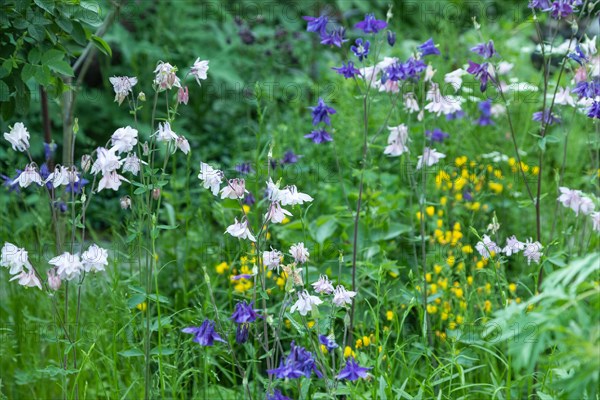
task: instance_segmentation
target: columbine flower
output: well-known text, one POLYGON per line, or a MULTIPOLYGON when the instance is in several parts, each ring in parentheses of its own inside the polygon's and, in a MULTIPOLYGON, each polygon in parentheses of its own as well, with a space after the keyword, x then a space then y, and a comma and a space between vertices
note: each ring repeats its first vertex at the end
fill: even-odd
POLYGON ((426 98, 430 102, 424 106, 426 110, 439 116, 442 112, 445 115, 453 114, 461 110, 461 103, 465 100, 458 96, 446 95, 441 94, 438 84, 433 83, 427 93, 426 98))
POLYGON ((98 186, 98 192, 104 189, 111 189, 117 191, 120 186, 122 181, 129 182, 129 181, 115 171, 108 173, 104 174, 100 180, 98 186))
POLYGON ((176 144, 177 146, 183 153, 187 155, 189 153, 190 149, 190 145, 187 139, 183 136, 178 136, 176 140, 176 144))
POLYGON ((441 54, 434 43, 432 37, 425 42, 419 46, 417 48, 421 54, 421 58, 422 57, 429 55, 439 55, 441 54))
POLYGON ((469 67, 467 68, 467 72, 473 75, 476 79, 480 81, 480 89, 482 93, 486 91, 488 80, 493 80, 493 76, 490 72, 490 67, 487 62, 480 64, 474 62, 469 60, 469 67))
POLYGON ((301 316, 306 316, 308 312, 312 312, 318 308, 316 307, 324 302, 316 296, 311 295, 305 290, 298 293, 298 299, 295 303, 291 308, 290 313, 294 313, 297 309, 301 316))
POLYGON ((123 128, 119 128, 115 131, 111 137, 112 146, 116 148, 116 150, 119 154, 125 152, 129 152, 133 149, 137 142, 138 131, 128 126, 123 128))
POLYGON ((488 235, 483 235, 482 241, 478 242, 475 247, 476 249, 484 259, 490 258, 492 252, 496 253, 501 252, 500 247, 494 242, 491 239, 488 235))
POLYGON ((231 225, 227 228, 225 233, 227 233, 235 237, 242 239, 247 239, 253 242, 257 242, 255 238, 248 227, 248 220, 243 220, 242 222, 238 222, 236 217, 235 219, 235 223, 231 225))
POLYGON ((274 389, 272 394, 267 393, 266 398, 266 400, 292 400, 292 399, 288 397, 283 395, 278 389, 274 389))
POLYGON ((414 93, 410 92, 409 93, 405 93, 403 96, 404 105, 408 112, 412 114, 412 113, 421 111, 420 110, 419 105, 414 95, 414 93))
POLYGON ((323 335, 319 335, 319 342, 326 347, 327 351, 331 352, 334 349, 339 347, 335 341, 335 339, 336 338, 323 335))
POLYGON ((337 73, 342 75, 347 79, 355 77, 356 75, 360 75, 360 70, 356 69, 352 61, 348 61, 348 64, 342 63, 342 67, 333 67, 332 69, 336 71, 337 73))
POLYGON ((283 253, 277 250, 275 250, 271 248, 271 251, 264 251, 263 254, 263 264, 270 270, 277 269, 279 272, 279 268, 283 255, 283 253))
POLYGON ((313 355, 309 351, 302 347, 296 346, 294 342, 292 342, 290 352, 285 360, 281 360, 280 367, 275 369, 268 370, 268 374, 273 374, 280 379, 296 379, 302 376, 309 378, 314 371, 318 378, 322 378, 322 373, 317 368, 313 355))
POLYGON ((158 129, 155 133, 157 136, 157 141, 167 141, 176 140, 178 139, 178 135, 173 131, 172 130, 169 122, 165 122, 163 123, 159 123, 159 125, 158 129))
POLYGON ((8 268, 11 275, 19 274, 24 271, 24 267, 29 271, 34 270, 28 259, 28 252, 23 248, 19 248, 15 245, 6 241, 2 248, 1 253, 0 266, 8 268))
POLYGON ((591 106, 586 110, 586 114, 589 118, 593 118, 600 119, 600 102, 598 101, 593 101, 591 106))
POLYGON ((179 89, 177 95, 177 100, 179 104, 183 104, 187 105, 189 101, 189 90, 187 86, 180 88, 179 89))
POLYGON ((193 326, 182 329, 182 332, 191 334, 195 335, 193 341, 203 346, 212 346, 215 341, 226 343, 221 337, 215 330, 215 322, 211 320, 206 319, 199 328, 193 326))
POLYGON ((123 172, 131 172, 132 174, 137 176, 140 170, 141 166, 141 164, 147 164, 147 163, 139 159, 135 153, 131 154, 128 154, 126 158, 123 160, 123 164, 122 168, 123 172))
POLYGON ((319 279, 315 282, 312 285, 315 291, 316 292, 322 294, 329 294, 333 293, 334 289, 332 284, 328 277, 325 275, 321 275, 319 279))
POLYGON ((552 2, 549 9, 551 13, 552 18, 556 19, 560 19, 568 16, 572 14, 574 10, 571 4, 572 0, 557 0, 552 2))
POLYGON ((91 170, 92 174, 96 174, 100 172, 104 174, 112 172, 118 169, 122 162, 116 154, 116 148, 107 149, 100 146, 97 150, 97 156, 96 160, 92 166, 91 170))
POLYGON ((396 33, 392 32, 393 31, 388 31, 387 34, 387 41, 390 47, 393 47, 396 41, 396 33))
POLYGON ((308 250, 304 247, 304 243, 300 242, 290 247, 290 254, 294 259, 297 263, 306 263, 309 259, 310 254, 309 254, 308 250))
POLYGON ((344 307, 347 304, 352 304, 352 298, 356 296, 357 292, 346 290, 344 286, 338 285, 333 292, 334 296, 333 301, 334 304, 340 307, 344 307))
POLYGON ((249 324, 255 321, 259 316, 256 311, 253 307, 253 301, 249 305, 245 300, 236 304, 235 309, 231 317, 234 323, 238 324, 236 332, 236 342, 240 344, 247 342, 249 331, 249 324))
POLYGON ((575 48, 575 51, 569 54, 568 53, 568 57, 572 59, 581 65, 589 61, 585 54, 583 52, 580 45, 578 43, 575 48))
POLYGON ((477 121, 475 121, 475 123, 481 126, 495 125, 491 118, 492 113, 491 112, 491 100, 488 99, 479 103, 478 107, 481 112, 481 114, 477 121))
POLYGON ((438 163, 441 158, 446 158, 445 154, 437 152, 437 149, 431 149, 425 146, 423 155, 418 157, 417 167, 415 168, 420 169, 424 164, 427 166, 432 166, 438 163))
POLYGON ((540 9, 544 10, 549 8, 550 5, 549 0, 530 0, 528 6, 529 8, 534 9, 540 9))
POLYGON ((18 279, 18 283, 23 286, 28 287, 37 287, 42 290, 41 282, 36 275, 34 271, 26 272, 24 271, 9 280, 12 281, 18 279))
POLYGON ((288 281, 292 281, 294 285, 298 286, 302 286, 304 285, 302 277, 302 268, 297 268, 294 263, 291 264, 282 266, 283 271, 287 277, 288 281))
POLYGON ((549 110, 545 110, 543 111, 535 112, 532 117, 532 120, 541 122, 544 124, 548 125, 552 125, 556 123, 560 123, 561 119, 554 114, 549 112, 549 110))
POLYGON ((158 91, 162 91, 174 87, 180 88, 181 87, 179 78, 176 76, 177 68, 168 63, 160 62, 159 63, 154 71, 155 75, 154 83, 157 87, 158 91))
POLYGON ((395 127, 387 127, 390 132, 387 140, 388 144, 384 151, 384 154, 389 155, 395 157, 399 156, 406 152, 410 152, 407 143, 410 140, 408 134, 408 129, 405 124, 401 124, 395 127))
POLYGON ((544 247, 538 242, 532 242, 531 238, 525 242, 525 248, 523 252, 524 256, 528 259, 528 266, 532 260, 539 264, 540 259, 542 254, 540 250, 544 247))
POLYGON ((279 198, 282 206, 291 205, 293 206, 298 204, 301 205, 305 202, 310 202, 314 200, 311 196, 304 193, 298 192, 296 185, 285 186, 285 188, 279 192, 279 198))
POLYGON ((26 164, 25 168, 14 181, 14 183, 18 183, 20 187, 25 188, 34 183, 40 186, 43 184, 42 178, 38 172, 36 167, 34 163, 26 164))
POLYGON ((281 161, 281 164, 285 165, 286 164, 294 164, 298 162, 299 158, 303 157, 302 155, 298 155, 293 152, 292 150, 287 150, 289 151, 285 152, 283 157, 281 161))
POLYGON ((592 200, 588 197, 582 197, 580 202, 579 211, 580 211, 585 215, 589 215, 594 211, 595 205, 592 200))
POLYGON ((600 232, 600 212, 594 212, 590 214, 590 215, 592 222, 593 229, 598 232, 600 232))
POLYGON ((327 33, 321 36, 321 44, 329 45, 339 47, 341 47, 343 43, 349 41, 345 37, 345 28, 339 27, 335 29, 330 33, 327 33))
POLYGON ((13 150, 23 152, 27 150, 30 146, 29 141, 30 135, 27 129, 22 122, 16 122, 13 127, 12 126, 9 133, 5 132, 4 137, 11 145, 13 150))
POLYGON ((367 372, 373 367, 362 367, 355 361, 354 357, 350 356, 346 361, 346 365, 340 372, 337 376, 337 379, 346 379, 352 381, 357 380, 360 378, 367 378, 368 374, 367 372))
POLYGON ((120 198, 120 205, 123 210, 125 210, 131 208, 132 202, 130 196, 124 196, 120 198))
POLYGON ((244 197, 244 194, 249 192, 245 188, 245 180, 236 178, 228 180, 228 184, 223 187, 221 191, 221 198, 223 199, 227 198, 232 199, 240 199, 244 197))
POLYGON ((462 76, 467 73, 466 71, 460 68, 458 69, 446 74, 444 77, 444 82, 450 84, 454 89, 456 93, 459 90, 462 85, 462 76))
POLYGON ((517 239, 515 235, 514 235, 509 238, 507 238, 506 245, 502 251, 502 252, 508 256, 511 256, 512 254, 516 254, 520 251, 524 250, 525 248, 525 243, 521 242, 517 239))
POLYGON ((387 23, 382 20, 377 20, 374 16, 374 14, 366 14, 364 20, 357 23, 354 27, 361 30, 365 33, 377 33, 381 30, 385 29, 387 27, 387 23))
POLYGON ((52 258, 48 263, 57 267, 57 274, 62 280, 66 280, 70 281, 74 279, 79 278, 80 274, 84 269, 83 265, 78 254, 72 254, 68 252, 64 252, 62 255, 52 258))
POLYGON ((209 60, 201 61, 199 57, 194 63, 190 71, 190 73, 196 80, 199 85, 200 85, 200 80, 206 80, 207 78, 207 72, 209 68, 208 63, 209 65, 209 60))
POLYGON ((312 111, 312 116, 313 120, 312 122, 315 126, 320 123, 323 122, 328 125, 331 124, 329 116, 335 114, 336 110, 326 105, 322 98, 319 98, 317 106, 313 107, 309 107, 312 111))
POLYGON ((325 142, 329 142, 333 141, 333 139, 329 133, 324 129, 317 129, 319 130, 314 130, 312 131, 308 134, 304 135, 305 138, 311 139, 314 143, 319 144, 325 142))
POLYGON ((560 187, 559 189, 561 193, 557 200, 562 203, 563 207, 570 207, 578 216, 582 200, 582 192, 579 190, 572 190, 566 187, 560 187))
POLYGON ((94 272, 105 271, 105 268, 108 264, 107 258, 108 256, 108 251, 100 247, 93 243, 82 255, 82 263, 83 267, 86 272, 94 272))
POLYGON ((307 30, 309 32, 315 32, 319 33, 321 37, 325 36, 327 34, 326 29, 328 22, 328 17, 323 15, 323 16, 318 17, 304 16, 303 19, 308 21, 307 30))
POLYGON ((218 194, 220 187, 221 182, 222 184, 223 175, 222 171, 213 169, 211 166, 205 163, 201 162, 200 165, 200 172, 197 178, 203 181, 203 188, 212 190, 212 194, 216 196, 218 194))
POLYGON ((46 184, 51 183, 52 187, 57 188, 62 185, 69 187, 78 182, 80 179, 74 167, 68 168, 63 166, 57 165, 55 168, 54 172, 49 174, 45 181, 46 184))
POLYGON ((481 43, 471 48, 470 50, 486 59, 488 59, 497 54, 495 50, 493 40, 489 40, 489 42, 487 43, 481 43))
POLYGON ((48 285, 51 289, 56 291, 60 289, 61 283, 62 282, 60 278, 56 274, 56 270, 53 268, 47 271, 48 280, 47 278, 48 284, 48 285))
POLYGON ((288 216, 292 216, 292 213, 282 208, 278 202, 272 202, 269 209, 265 215, 265 222, 270 221, 273 223, 280 223, 288 216))
POLYGON ((118 102, 120 106, 123 101, 132 91, 133 86, 137 84, 137 77, 130 77, 122 76, 120 77, 113 77, 109 78, 112 85, 115 93, 115 102, 118 102))
POLYGON ((436 142, 440 143, 444 141, 450 135, 442 131, 438 128, 434 128, 433 132, 430 130, 426 130, 425 136, 431 140, 431 142, 436 142))
POLYGON ((361 62, 367 57, 369 53, 370 44, 369 40, 363 41, 362 37, 355 40, 355 45, 351 46, 351 50, 355 55, 361 62))

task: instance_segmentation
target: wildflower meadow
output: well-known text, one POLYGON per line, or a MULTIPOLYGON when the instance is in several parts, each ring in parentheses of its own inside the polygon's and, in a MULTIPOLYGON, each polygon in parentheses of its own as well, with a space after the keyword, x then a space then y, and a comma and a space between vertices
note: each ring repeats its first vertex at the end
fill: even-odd
POLYGON ((7 0, 0 2, 0 206, 0 399, 541 399, 600 399, 600 138, 600 2, 589 0, 273 1, 7 0))

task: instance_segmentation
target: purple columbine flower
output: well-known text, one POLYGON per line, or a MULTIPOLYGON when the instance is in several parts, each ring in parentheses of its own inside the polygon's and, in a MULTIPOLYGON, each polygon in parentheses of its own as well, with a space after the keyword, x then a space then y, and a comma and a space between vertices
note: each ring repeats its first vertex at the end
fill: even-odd
POLYGON ((446 120, 450 121, 451 120, 460 119, 464 118, 465 114, 464 111, 460 110, 456 111, 456 112, 449 114, 446 115, 446 120))
POLYGON ((571 93, 577 94, 579 99, 584 98, 595 98, 596 96, 600 96, 600 78, 596 78, 590 82, 583 81, 578 83, 575 88, 571 90, 571 93))
POLYGON ((16 176, 13 178, 10 177, 2 174, 0 177, 4 181, 3 184, 8 190, 9 192, 13 192, 14 191, 18 193, 20 192, 19 188, 19 184, 15 182, 19 175, 21 174, 22 170, 16 170, 16 176))
POLYGON ((307 32, 318 32, 322 38, 324 36, 327 34, 326 29, 328 22, 328 16, 313 17, 309 16, 304 16, 303 19, 308 21, 307 32))
POLYGON ((289 364, 282 359, 278 368, 267 370, 268 373, 274 375, 279 379, 296 379, 304 376, 303 372, 299 369, 297 365, 289 364))
POLYGON ((374 14, 366 14, 364 20, 357 23, 354 27, 361 30, 365 33, 377 33, 381 30, 385 29, 387 27, 387 23, 382 20, 377 20, 374 16, 374 14))
POLYGON ((579 44, 577 44, 576 48, 575 46, 575 51, 569 54, 568 53, 568 57, 572 59, 581 65, 589 61, 585 54, 583 52, 579 44))
POLYGON ((45 160, 47 161, 53 158, 55 152, 57 147, 56 143, 52 142, 53 143, 44 143, 44 148, 45 160))
POLYGON ((266 371, 270 374, 274 374, 278 379, 286 379, 284 378, 295 379, 304 376, 309 378, 314 371, 318 378, 322 378, 322 373, 318 370, 312 353, 300 346, 296 346, 292 340, 290 353, 288 355, 285 360, 281 360, 279 368, 273 369, 266 371))
POLYGON ((439 55, 441 54, 434 43, 432 38, 429 39, 419 46, 417 48, 421 54, 422 57, 429 55, 439 55))
POLYGON ((54 205, 54 207, 62 213, 65 213, 68 209, 67 204, 63 201, 55 201, 53 205, 54 205))
POLYGON ((334 349, 339 347, 335 341, 336 340, 332 339, 325 335, 319 335, 319 342, 325 346, 327 350, 327 351, 331 352, 334 349))
POLYGON ((587 109, 587 115, 589 118, 593 118, 600 119, 600 102, 596 101, 593 101, 592 105, 587 109))
POLYGON ((321 44, 336 46, 337 47, 341 47, 343 43, 349 41, 345 37, 345 28, 341 27, 338 27, 330 33, 326 33, 326 34, 321 36, 321 44))
POLYGON ((427 67, 425 63, 421 60, 414 59, 412 56, 406 62, 402 64, 406 78, 404 79, 418 79, 421 72, 425 71, 427 67))
POLYGON ((250 173, 254 172, 254 171, 249 162, 244 162, 246 163, 243 163, 236 165, 235 170, 241 174, 246 175, 250 174, 250 173))
POLYGON ((255 204, 256 202, 255 198, 250 192, 246 194, 245 193, 244 199, 243 197, 242 203, 248 206, 251 206, 255 204))
POLYGON ((467 70, 468 73, 474 75, 474 77, 480 81, 480 88, 481 92, 485 92, 487 86, 488 80, 493 79, 490 74, 488 70, 488 64, 487 62, 480 64, 478 64, 470 60, 468 60, 469 66, 467 70))
POLYGON ((285 152, 283 157, 281 161, 282 164, 294 164, 298 162, 299 158, 303 157, 300 155, 295 154, 292 150, 287 150, 289 151, 285 152))
POLYGON ((529 8, 534 9, 540 9, 544 10, 549 8, 550 6, 549 0, 530 0, 528 6, 529 8))
POLYGON ((312 111, 313 125, 317 125, 322 122, 328 125, 332 125, 330 120, 329 115, 332 115, 336 113, 335 109, 326 105, 322 98, 319 98, 317 106, 313 107, 309 107, 312 111))
POLYGON ((535 121, 541 122, 547 125, 552 125, 556 123, 560 123, 561 119, 557 116, 555 114, 551 114, 548 109, 543 111, 535 112, 533 115, 532 120, 535 121))
POLYGON ((543 11, 551 11, 551 17, 555 19, 559 19, 570 16, 574 11, 570 0, 556 0, 551 4, 549 9, 543 11))
MULTIPOLYGON (((50 171, 48 167, 47 163, 43 163, 40 167, 39 173, 43 181, 47 180, 51 172, 50 171)), ((49 181, 44 185, 46 186, 48 190, 52 190, 53 189, 53 185, 51 181, 49 181)))
POLYGON ((373 368, 371 367, 362 367, 355 361, 354 357, 348 357, 345 367, 343 368, 337 376, 338 379, 344 379, 352 381, 357 380, 360 378, 366 378, 368 375, 367 371, 373 368))
POLYGON ((231 318, 237 324, 236 337, 236 342, 240 344, 244 343, 248 340, 249 332, 249 324, 255 321, 259 316, 256 311, 253 307, 253 301, 249 304, 245 301, 236 304, 234 311, 231 318))
POLYGON ((367 57, 369 53, 370 44, 369 40, 363 41, 362 37, 355 40, 355 45, 351 46, 351 50, 355 55, 361 62, 367 57))
POLYGON ((488 99, 479 103, 478 106, 481 113, 480 117, 475 121, 475 123, 481 126, 485 126, 494 125, 494 123, 491 118, 491 100, 488 99))
POLYGON ((494 45, 493 40, 489 40, 489 42, 487 43, 482 43, 478 44, 469 50, 487 59, 491 58, 493 56, 498 54, 496 53, 494 45))
POLYGON ((360 72, 356 67, 355 69, 354 64, 352 61, 348 61, 348 64, 342 63, 342 67, 333 67, 332 69, 336 71, 337 73, 342 75, 347 79, 352 78, 355 76, 360 74, 360 72))
POLYGON ((203 346, 213 346, 214 341, 218 341, 226 343, 221 337, 215 330, 215 322, 211 320, 206 319, 199 328, 193 326, 182 329, 182 332, 191 334, 195 335, 193 341, 198 343, 203 346))
POLYGON ((267 394, 266 399, 267 400, 292 400, 292 399, 288 397, 283 395, 278 389, 274 389, 273 393, 271 394, 267 394))
POLYGON ((426 130, 425 136, 431 140, 432 142, 436 142, 440 143, 444 141, 450 135, 442 131, 438 128, 436 128, 432 131, 430 130, 426 130))
POLYGON ((84 179, 80 173, 78 173, 79 180, 76 182, 71 183, 67 184, 65 188, 65 192, 68 193, 80 194, 82 191, 83 187, 89 183, 89 181, 90 180, 84 179))
POLYGON ((311 131, 309 134, 304 135, 304 137, 310 139, 316 144, 320 144, 324 142, 329 142, 333 141, 333 139, 329 133, 325 130, 321 128, 321 129, 311 131))
POLYGON ((396 33, 391 31, 388 31, 387 34, 387 41, 390 47, 392 47, 395 45, 396 39, 396 33))
POLYGON ((462 194, 464 200, 467 201, 472 201, 473 199, 472 193, 468 190, 464 190, 462 194))

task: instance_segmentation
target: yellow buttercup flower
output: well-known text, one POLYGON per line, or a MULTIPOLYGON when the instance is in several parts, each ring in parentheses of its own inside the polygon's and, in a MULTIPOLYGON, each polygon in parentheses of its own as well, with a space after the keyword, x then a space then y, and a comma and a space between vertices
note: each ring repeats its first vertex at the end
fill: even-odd
POLYGON ((143 302, 139 304, 135 307, 139 310, 143 312, 145 312, 147 309, 147 303, 145 302, 143 302))
POLYGON ((429 216, 433 216, 435 214, 435 210, 434 206, 430 206, 426 207, 426 214, 429 216))
POLYGON ((394 315, 393 311, 389 310, 386 313, 386 318, 388 321, 392 321, 394 317, 394 315))
POLYGON ((503 185, 499 183, 495 182, 489 182, 488 185, 489 187, 494 193, 499 194, 503 191, 503 185))
POLYGON ((510 283, 508 287, 509 287, 509 291, 512 293, 515 293, 517 289, 517 285, 514 283, 510 283))
POLYGON ((248 214, 250 211, 250 206, 249 206, 245 204, 242 207, 245 214, 248 214))
POLYGON ((225 262, 223 262, 214 267, 216 271, 216 272, 221 275, 225 273, 225 271, 229 269, 229 265, 225 262))

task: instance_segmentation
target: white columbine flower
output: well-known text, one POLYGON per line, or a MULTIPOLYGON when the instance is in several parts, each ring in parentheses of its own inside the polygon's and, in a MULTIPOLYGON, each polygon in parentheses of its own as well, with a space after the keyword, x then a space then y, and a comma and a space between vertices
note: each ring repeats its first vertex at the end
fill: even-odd
POLYGON ((248 220, 243 220, 242 222, 238 222, 236 217, 235 219, 235 223, 231 225, 227 228, 225 233, 227 233, 235 237, 242 239, 247 239, 253 242, 257 242, 255 238, 250 231, 248 227, 248 220))
POLYGON ((312 197, 304 193, 298 192, 296 185, 290 185, 280 191, 279 195, 281 199, 281 205, 285 206, 286 205, 294 205, 298 204, 302 205, 305 202, 310 202, 314 199, 312 197))
POLYGON ((113 147, 116 148, 117 153, 129 152, 133 150, 134 146, 138 143, 138 131, 135 129, 128 126, 123 128, 119 128, 115 131, 111 137, 111 142, 113 147))
POLYGON ((84 269, 83 265, 78 254, 71 254, 66 252, 61 255, 53 258, 48 263, 57 267, 57 274, 62 280, 66 280, 70 281, 79 277, 81 273, 84 269))
POLYGON ((18 183, 20 187, 25 188, 34 183, 41 186, 43 184, 43 180, 37 170, 37 168, 34 163, 29 164, 24 169, 21 173, 14 181, 14 183, 18 183))
POLYGON ((224 186, 221 190, 221 198, 223 199, 227 198, 232 199, 242 199, 246 193, 249 193, 245 188, 245 180, 243 179, 236 178, 228 180, 228 184, 224 186))
POLYGON ((155 75, 154 83, 157 87, 158 91, 162 91, 174 87, 180 88, 181 86, 179 78, 176 76, 177 68, 168 63, 160 62, 159 63, 154 71, 155 75))
POLYGON ((271 270, 275 269, 279 270, 279 268, 283 255, 283 253, 277 250, 275 250, 271 248, 271 251, 264 251, 263 254, 263 263, 267 268, 271 270))
POLYGON ((42 290, 41 282, 36 275, 34 271, 26 272, 24 271, 9 280, 12 281, 18 279, 18 283, 23 286, 28 287, 37 287, 42 290))
POLYGON ((86 272, 94 272, 105 271, 105 268, 108 264, 107 258, 108 256, 108 251, 96 245, 97 244, 92 244, 82 255, 82 261, 83 267, 86 272))
POLYGON ((585 215, 589 215, 594 211, 595 205, 592 200, 589 197, 585 196, 581 198, 581 201, 579 207, 579 211, 580 211, 585 215))
POLYGON ((492 252, 497 253, 501 251, 500 247, 494 242, 491 239, 488 235, 483 235, 483 240, 478 242, 475 247, 476 249, 484 259, 490 258, 492 252))
POLYGON ((68 186, 79 181, 79 177, 74 167, 70 168, 63 166, 56 165, 54 173, 53 171, 46 180, 45 183, 51 182, 54 188, 56 188, 62 185, 68 186))
POLYGON ((30 136, 27 129, 22 122, 16 122, 13 127, 12 126, 9 133, 5 132, 4 137, 12 146, 13 150, 23 152, 27 150, 30 146, 29 141, 30 136))
POLYGON ((269 221, 269 220, 273 223, 280 223, 288 216, 293 216, 290 212, 282 208, 278 202, 272 202, 267 213, 265 215, 265 221, 269 221))
POLYGON ((169 141, 176 140, 178 139, 178 135, 173 131, 172 130, 169 122, 165 122, 163 123, 159 123, 159 125, 158 129, 155 133, 157 136, 157 141, 169 141))
POLYGON ((434 113, 438 116, 442 113, 445 115, 452 114, 456 112, 461 110, 461 104, 464 99, 458 96, 444 95, 441 94, 438 85, 434 83, 431 87, 427 94, 426 99, 431 102, 425 105, 424 109, 432 113, 434 113))
POLYGON ((62 282, 60 278, 56 274, 56 270, 57 269, 53 268, 47 271, 48 279, 48 285, 51 289, 56 291, 59 290, 62 282))
POLYGON ((523 252, 524 256, 528 259, 528 266, 532 260, 539 264, 540 258, 542 254, 540 250, 544 247, 538 242, 532 242, 532 240, 530 237, 525 244, 525 248, 523 252))
POLYGON ((334 294, 333 303, 341 308, 347 304, 352 304, 352 298, 356 296, 357 292, 346 290, 344 286, 338 285, 334 290, 334 294))
POLYGON ((290 255, 294 258, 297 263, 306 263, 308 260, 310 255, 308 251, 304 246, 304 244, 305 243, 301 242, 291 246, 290 251, 290 255))
POLYGON ((310 312, 317 309, 317 306, 323 303, 321 299, 316 296, 311 295, 305 290, 298 293, 298 299, 295 303, 291 308, 290 313, 294 313, 297 309, 300 315, 305 316, 310 312))
POLYGON ((564 105, 568 105, 574 107, 575 107, 575 102, 573 98, 570 94, 570 89, 567 87, 564 88, 560 87, 559 88, 556 94, 555 100, 555 104, 564 105))
POLYGON ((222 181, 223 175, 222 171, 213 169, 211 166, 205 163, 201 162, 200 165, 200 172, 197 178, 203 181, 203 187, 212 191, 212 194, 216 196, 218 194, 222 181))
POLYGON ((437 152, 437 149, 431 149, 425 146, 423 155, 418 157, 417 169, 420 169, 423 165, 424 162, 426 166, 432 166, 438 163, 441 158, 445 158, 446 156, 445 154, 437 152))
POLYGON ((558 201, 562 203, 563 206, 571 208, 578 216, 580 208, 582 198, 582 192, 578 190, 572 190, 566 187, 560 187, 559 189, 562 194, 558 197, 558 201))
POLYGON ((99 182, 98 187, 98 192, 104 189, 111 189, 117 191, 120 186, 122 181, 129 182, 127 179, 120 175, 115 171, 107 173, 103 174, 103 175, 99 182))
POLYGON ((122 171, 125 172, 131 172, 132 174, 137 176, 141 168, 142 163, 143 164, 147 164, 147 163, 139 159, 135 153, 131 154, 128 154, 126 158, 123 161, 122 171))
POLYGON ((506 245, 502 251, 502 252, 508 256, 511 256, 512 254, 516 254, 520 251, 524 250, 525 248, 525 243, 521 242, 517 239, 515 235, 514 235, 509 238, 507 238, 506 245))
POLYGON ((179 149, 185 154, 187 155, 188 154, 190 150, 190 146, 188 140, 183 136, 179 136, 176 141, 176 144, 179 149))
POLYGON ((322 294, 330 294, 334 292, 334 289, 332 284, 328 277, 325 275, 321 275, 319 279, 315 282, 312 285, 315 291, 316 292, 322 294))
POLYGON ((384 149, 384 154, 394 157, 400 156, 402 154, 409 151, 406 143, 410 140, 408 134, 408 127, 404 124, 394 127, 387 127, 390 132, 388 139, 388 146, 384 149))
POLYGON ((97 156, 96 160, 92 166, 91 173, 96 174, 100 172, 103 174, 107 174, 116 170, 120 167, 122 162, 116 154, 116 148, 107 149, 100 146, 97 150, 97 156))
POLYGON ((201 61, 199 57, 194 63, 190 71, 190 74, 195 77, 196 81, 200 86, 200 80, 206 80, 207 78, 207 72, 209 68, 208 63, 209 65, 209 60, 201 61))
POLYGON ((498 69, 497 71, 498 75, 504 75, 511 71, 513 69, 514 65, 514 64, 505 61, 501 61, 498 65, 498 69))
POLYGON ((109 78, 115 92, 115 100, 120 106, 122 102, 128 95, 128 94, 132 92, 132 88, 137 84, 137 77, 130 77, 122 76, 120 77, 113 77, 109 78))
POLYGON ((466 71, 460 68, 456 70, 446 74, 444 77, 444 82, 449 83, 454 89, 456 93, 459 90, 462 85, 462 76, 466 74, 466 71))
POLYGON ((408 111, 410 113, 419 112, 420 110, 418 102, 412 92, 410 92, 403 95, 404 105, 404 106, 408 111))
POLYGON ((600 212, 592 212, 590 215, 592 222, 593 228, 596 232, 600 232, 600 212))
POLYGON ((267 183, 267 197, 271 202, 280 201, 281 201, 283 197, 282 195, 282 191, 279 187, 279 181, 277 184, 273 183, 272 179, 270 177, 267 183))
POLYGON ((15 245, 6 241, 2 248, 1 253, 0 266, 4 267, 9 268, 9 273, 12 275, 18 274, 24 271, 23 266, 29 271, 33 269, 28 259, 28 252, 23 248, 19 248, 15 245))

